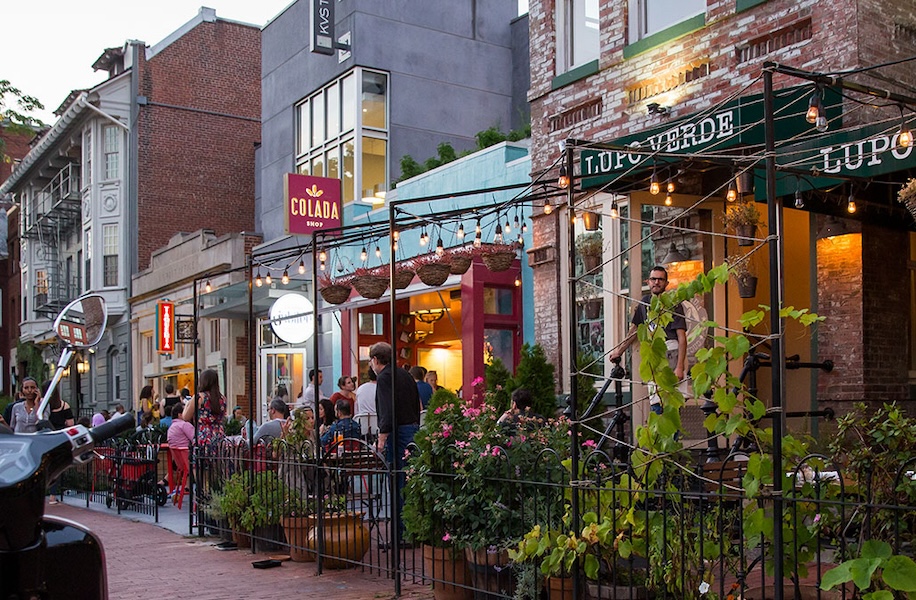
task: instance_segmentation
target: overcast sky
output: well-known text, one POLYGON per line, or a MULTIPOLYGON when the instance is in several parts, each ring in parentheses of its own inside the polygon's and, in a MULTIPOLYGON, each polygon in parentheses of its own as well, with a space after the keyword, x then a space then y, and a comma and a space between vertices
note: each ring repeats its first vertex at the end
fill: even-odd
MULTIPOLYGON (((103 81, 108 74, 93 71, 91 66, 106 47, 120 47, 129 39, 138 39, 152 46, 194 17, 202 5, 214 8, 218 17, 240 21, 262 26, 279 14, 293 0, 201 0, 198 4, 191 0, 156 0, 152 2, 113 0, 20 0, 5 3, 1 12, 4 25, 0 37, 0 79, 7 79, 24 93, 37 97, 47 109, 38 113, 39 118, 50 124, 56 119, 52 113, 65 99, 71 90, 91 87, 103 81)), ((528 0, 519 0, 520 12, 526 12, 528 0)), ((451 0, 428 0, 432 9, 437 2, 446 2, 451 0)))

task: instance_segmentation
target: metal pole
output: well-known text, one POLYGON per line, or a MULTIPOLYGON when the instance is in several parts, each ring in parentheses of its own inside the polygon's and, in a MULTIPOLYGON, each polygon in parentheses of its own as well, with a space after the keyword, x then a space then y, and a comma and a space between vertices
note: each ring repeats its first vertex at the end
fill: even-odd
POLYGON ((246 424, 248 428, 248 442, 250 448, 254 435, 254 418, 255 414, 257 393, 255 381, 256 363, 256 356, 255 352, 257 331, 255 323, 255 318, 253 306, 253 257, 249 253, 247 262, 248 280, 248 315, 247 326, 248 348, 248 365, 247 378, 249 402, 248 407, 249 415, 246 424))
MULTIPOLYGON (((571 478, 573 483, 571 487, 571 507, 573 531, 581 531, 581 519, 579 503, 579 493, 575 483, 579 478, 579 445, 578 408, 577 337, 578 329, 576 305, 577 288, 576 265, 576 254, 573 243, 575 239, 574 172, 573 140, 567 140, 564 150, 563 164, 568 177, 568 184, 566 197, 567 209, 567 225, 568 235, 567 246, 572 249, 567 253, 569 274, 567 279, 569 343, 568 357, 570 366, 570 387, 569 398, 571 478)), ((573 579, 573 598, 580 598, 580 570, 576 569, 576 575, 573 579)))
MULTIPOLYGON (((192 344, 193 354, 193 371, 192 400, 196 407, 197 395, 198 352, 199 330, 199 303, 197 290, 199 278, 195 278, 192 283, 193 319, 193 327, 194 339, 192 344)), ((198 491, 196 470, 197 460, 189 460, 189 479, 188 483, 190 492, 189 497, 191 504, 189 508, 189 534, 193 534, 195 507, 200 513, 200 498, 197 497, 198 491), (197 502, 193 500, 197 498, 197 502)), ((196 459, 200 459, 200 450, 198 444, 198 424, 197 411, 195 411, 194 420, 194 438, 193 451, 196 459)), ((205 532, 202 520, 198 518, 198 535, 203 536, 205 532)), ((182 489, 177 493, 183 493, 182 489)))
POLYGON ((390 276, 392 281, 389 308, 389 332, 392 351, 390 367, 392 371, 390 396, 392 400, 391 415, 391 431, 388 437, 392 460, 391 471, 394 476, 389 478, 392 517, 390 521, 392 525, 389 533, 390 545, 390 553, 391 567, 395 583, 395 595, 400 597, 401 593, 400 561, 399 560, 401 517, 399 508, 401 500, 398 493, 399 467, 400 460, 397 452, 398 425, 395 407, 396 374, 395 369, 399 368, 397 364, 397 338, 395 328, 397 320, 396 300, 395 289, 393 283, 396 258, 395 243, 395 214, 396 208, 393 204, 389 204, 389 254, 390 276))
MULTIPOLYGON (((784 475, 782 449, 782 439, 784 428, 784 377, 785 373, 783 323, 780 313, 783 302, 782 243, 782 202, 776 191, 775 128, 774 123, 773 72, 766 68, 763 74, 764 82, 766 191, 768 215, 768 241, 770 276, 770 321, 772 341, 771 367, 772 383, 773 463, 773 498, 774 522, 773 543, 777 558, 783 553, 783 535, 782 528, 783 500, 782 496, 784 475)), ((774 600, 783 600, 783 561, 778 558, 774 563, 774 600)))

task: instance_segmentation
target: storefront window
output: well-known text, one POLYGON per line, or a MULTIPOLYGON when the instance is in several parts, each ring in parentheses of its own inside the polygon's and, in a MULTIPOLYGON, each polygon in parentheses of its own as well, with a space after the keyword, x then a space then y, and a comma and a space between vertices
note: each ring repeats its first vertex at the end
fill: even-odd
POLYGON ((485 328, 484 333, 484 354, 486 362, 491 362, 493 358, 499 358, 507 369, 512 373, 515 368, 515 352, 514 343, 515 331, 508 329, 485 328))
POLYGON ((502 315, 513 315, 513 291, 509 289, 488 287, 484 289, 484 310, 485 314, 502 315))

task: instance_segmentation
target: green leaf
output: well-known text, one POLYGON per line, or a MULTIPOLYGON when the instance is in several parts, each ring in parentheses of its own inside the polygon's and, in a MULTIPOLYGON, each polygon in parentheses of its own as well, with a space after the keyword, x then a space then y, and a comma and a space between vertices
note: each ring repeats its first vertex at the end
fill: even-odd
POLYGON ((910 557, 897 555, 891 557, 884 563, 882 577, 884 582, 893 589, 908 592, 916 592, 916 563, 910 557))
POLYGON ((625 559, 629 558, 633 550, 631 542, 628 540, 621 540, 618 546, 618 551, 621 558, 625 559))
POLYGON ((729 338, 725 345, 727 352, 733 357, 737 357, 742 356, 747 353, 750 348, 750 342, 744 335, 737 335, 729 338))
POLYGON ((766 407, 763 403, 756 399, 753 399, 745 404, 746 407, 751 414, 754 420, 758 420, 762 418, 766 412, 766 407))
POLYGON ((862 545, 860 552, 861 558, 871 559, 872 558, 887 559, 891 557, 893 553, 889 544, 880 540, 867 540, 862 545))
POLYGON ((894 597, 891 591, 885 590, 879 590, 867 593, 862 596, 862 600, 894 600, 894 597))
POLYGON ((877 558, 860 558, 849 561, 849 568, 854 584, 861 590, 865 590, 870 587, 872 575, 881 563, 881 559, 877 558))
POLYGON ((599 566, 599 562, 596 556, 592 554, 586 554, 584 561, 584 570, 587 578, 592 580, 597 579, 598 575, 599 566))
POLYGON ((851 581, 852 577, 850 570, 849 562, 845 562, 831 569, 823 574, 820 590, 828 591, 841 584, 851 581))

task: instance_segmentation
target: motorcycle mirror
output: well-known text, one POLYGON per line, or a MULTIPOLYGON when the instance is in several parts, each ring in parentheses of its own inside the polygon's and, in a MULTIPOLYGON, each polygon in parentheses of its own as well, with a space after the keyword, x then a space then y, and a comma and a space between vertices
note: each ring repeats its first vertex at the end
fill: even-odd
POLYGON ((91 294, 71 301, 58 316, 54 324, 54 330, 58 338, 69 347, 75 349, 86 349, 98 344, 105 330, 107 322, 107 310, 103 296, 91 294))

